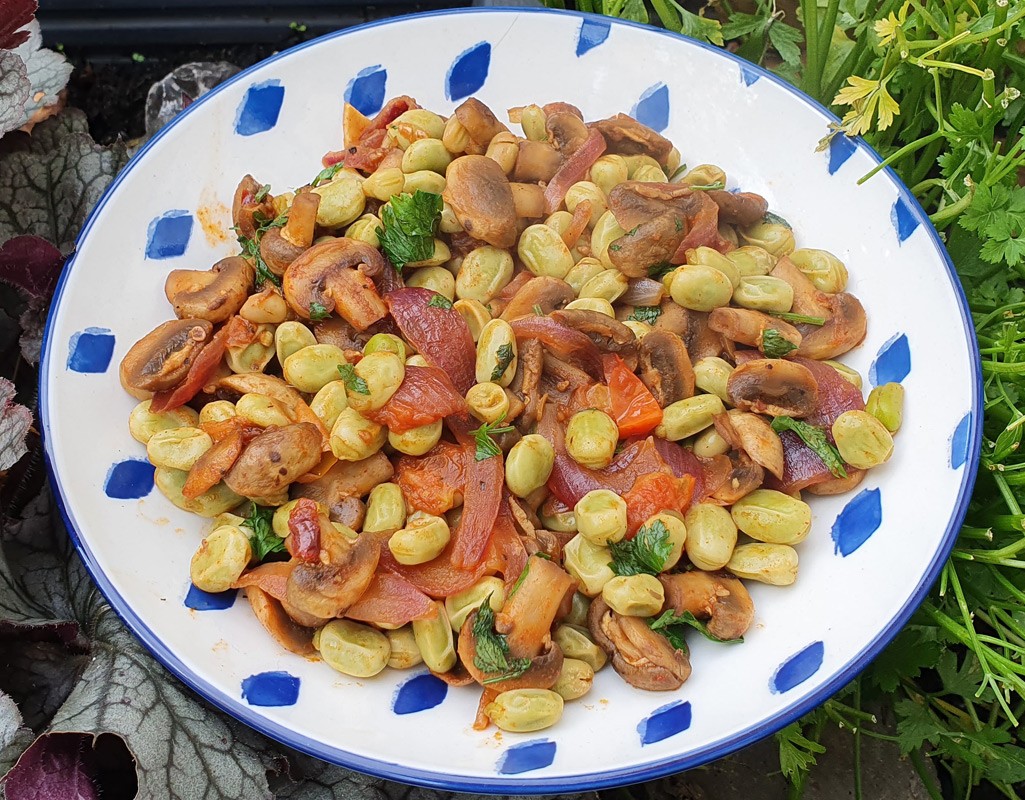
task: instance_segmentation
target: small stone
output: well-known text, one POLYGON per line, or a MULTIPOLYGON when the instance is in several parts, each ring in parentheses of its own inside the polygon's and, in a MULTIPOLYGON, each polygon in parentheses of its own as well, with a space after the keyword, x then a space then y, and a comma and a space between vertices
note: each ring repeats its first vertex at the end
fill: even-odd
POLYGON ((193 62, 179 66, 161 80, 151 86, 147 96, 145 108, 145 126, 147 138, 152 136, 191 103, 240 71, 239 67, 227 62, 193 62))

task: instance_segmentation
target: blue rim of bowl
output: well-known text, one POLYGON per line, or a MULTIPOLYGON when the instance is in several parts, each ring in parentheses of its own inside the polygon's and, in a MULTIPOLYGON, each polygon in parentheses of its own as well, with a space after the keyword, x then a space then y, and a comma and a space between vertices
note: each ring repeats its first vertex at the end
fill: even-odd
MULTIPOLYGON (((55 498, 70 536, 92 578, 121 619, 162 665, 217 708, 277 741, 315 757, 371 775, 432 788, 483 793, 518 791, 531 794, 570 792, 619 786, 655 779, 701 765, 753 743, 778 730, 821 704, 857 676, 900 631, 925 597, 949 556, 966 513, 977 471, 982 431, 982 372, 975 331, 963 288, 948 254, 932 224, 919 202, 890 167, 882 169, 944 260, 956 296, 972 360, 973 373, 971 434, 957 504, 939 549, 909 599, 867 646, 815 691, 770 718, 729 737, 681 755, 620 769, 554 778, 491 778, 484 776, 462 776, 406 767, 399 763, 357 755, 301 735, 261 714, 260 710, 230 696, 193 673, 136 614, 104 574, 79 532, 55 470, 49 434, 48 377, 53 347, 51 327, 76 255, 70 256, 57 285, 44 332, 40 375, 39 404, 48 474, 57 491, 55 498)), ((818 112, 825 122, 840 122, 837 117, 816 101, 768 71, 722 49, 662 29, 629 21, 572 11, 555 11, 541 8, 499 7, 445 10, 394 17, 336 31, 282 51, 239 73, 198 100, 150 139, 114 179, 89 216, 76 240, 76 248, 98 219, 108 199, 146 153, 176 125, 224 88, 248 78, 254 71, 304 49, 357 32, 411 20, 469 14, 542 14, 560 18, 599 19, 612 25, 632 27, 692 47, 702 48, 767 80, 818 112)), ((882 159, 860 137, 855 143, 878 164, 882 159)))

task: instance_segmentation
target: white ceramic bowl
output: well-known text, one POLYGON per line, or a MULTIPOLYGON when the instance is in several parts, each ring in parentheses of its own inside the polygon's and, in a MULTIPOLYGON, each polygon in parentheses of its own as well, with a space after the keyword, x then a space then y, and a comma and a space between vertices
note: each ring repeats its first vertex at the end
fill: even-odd
POLYGON ((402 781, 471 791, 556 792, 640 781, 700 764, 763 737, 826 699, 855 675, 902 626, 937 576, 965 512, 980 444, 980 372, 970 320, 957 280, 929 221, 908 191, 887 171, 858 187, 855 181, 879 161, 863 143, 838 138, 825 153, 815 149, 834 117, 778 79, 723 52, 653 29, 587 15, 518 10, 474 10, 409 17, 355 28, 302 45, 245 71, 198 102, 146 145, 111 187, 88 222, 58 290, 46 336, 41 398, 47 453, 69 528, 98 586, 132 630, 171 671, 220 708, 277 740, 330 761, 402 781), (447 114, 471 92, 497 111, 528 102, 570 101, 592 119, 624 111, 667 133, 689 163, 721 164, 733 186, 759 193, 795 227, 799 246, 823 247, 842 257, 870 319, 867 341, 845 360, 874 383, 902 380, 907 390, 905 421, 891 462, 871 472, 854 496, 812 499, 814 532, 800 547, 800 580, 791 588, 752 586, 758 616, 743 645, 728 647, 693 641, 693 677, 676 693, 648 693, 628 687, 610 668, 600 673, 589 696, 568 706, 559 725, 534 735, 472 731, 477 691, 445 688, 429 675, 388 671, 371 680, 351 679, 280 649, 261 628, 246 604, 189 593, 188 565, 204 522, 177 510, 154 490, 143 447, 128 436, 127 417, 135 402, 118 386, 117 365, 131 344, 171 313, 161 288, 168 269, 204 267, 235 250, 228 212, 233 188, 247 171, 277 189, 304 184, 319 171, 321 154, 341 146, 342 98, 372 114, 389 95, 410 94, 426 107, 447 114))

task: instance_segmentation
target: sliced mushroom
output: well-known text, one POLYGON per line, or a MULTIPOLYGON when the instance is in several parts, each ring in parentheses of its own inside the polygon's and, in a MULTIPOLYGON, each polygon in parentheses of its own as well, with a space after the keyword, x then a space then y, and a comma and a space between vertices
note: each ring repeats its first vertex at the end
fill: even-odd
POLYGON ((744 227, 749 227, 761 221, 768 209, 768 203, 762 196, 752 193, 737 193, 721 190, 712 190, 707 192, 708 197, 719 207, 719 219, 720 223, 734 224, 744 227))
POLYGON ((544 189, 538 184, 510 182, 516 216, 527 219, 537 219, 545 216, 545 208, 544 189))
POLYGON ((258 373, 244 373, 224 376, 215 381, 212 388, 223 399, 236 399, 244 394, 252 393, 266 395, 279 402, 284 408, 289 418, 294 421, 313 424, 321 433, 324 440, 324 450, 330 449, 327 446, 328 431, 322 422, 310 408, 303 398, 301 394, 279 377, 258 373))
POLYGON ((744 451, 753 461, 766 469, 777 478, 782 478, 784 466, 783 446, 779 436, 762 416, 734 409, 723 415, 716 415, 714 422, 721 435, 729 441, 733 447, 744 451), (725 433, 724 428, 732 434, 732 438, 725 433))
POLYGON ((711 499, 720 504, 728 506, 762 486, 764 479, 764 469, 748 457, 746 453, 734 450, 728 456, 731 468, 725 480, 711 495, 711 499))
POLYGON ((526 339, 518 343, 517 371, 509 388, 525 405, 517 423, 523 431, 532 430, 539 413, 539 383, 542 375, 544 354, 543 347, 537 339, 526 339))
POLYGON ((121 362, 119 372, 121 384, 133 396, 142 399, 149 397, 148 393, 168 390, 178 385, 184 380, 197 356, 210 339, 213 327, 210 321, 202 319, 180 319, 162 323, 132 346, 121 362))
POLYGON ((765 330, 778 331, 782 336, 799 347, 802 341, 801 333, 793 326, 779 319, 755 310, 729 307, 715 308, 708 316, 708 325, 710 329, 721 334, 729 340, 752 347, 760 347, 765 330))
POLYGON ((293 261, 284 274, 283 291, 289 305, 301 319, 309 320, 315 303, 328 313, 335 311, 358 330, 363 330, 387 315, 387 307, 377 291, 372 279, 387 268, 384 258, 376 248, 353 239, 341 238, 314 245, 293 261))
POLYGON ((847 478, 828 477, 822 481, 805 487, 805 491, 817 496, 828 496, 847 493, 857 487, 863 480, 867 471, 862 469, 855 468, 848 465, 845 469, 847 473, 847 478))
POLYGON ((376 485, 391 480, 395 471, 385 453, 379 452, 358 462, 338 462, 327 471, 324 476, 310 483, 296 485, 292 492, 293 498, 304 497, 313 499, 328 508, 331 520, 355 527, 348 521, 358 516, 359 508, 354 506, 351 500, 367 495, 376 485))
POLYGON ((672 142, 626 114, 620 113, 612 117, 593 123, 593 127, 600 131, 608 144, 608 152, 628 155, 633 154, 643 154, 650 155, 663 166, 673 148, 672 142))
POLYGON ((507 177, 499 164, 492 159, 478 155, 467 155, 456 159, 449 164, 446 173, 446 186, 443 192, 444 200, 449 204, 466 233, 495 247, 507 249, 515 245, 518 233, 518 223, 512 191, 507 177))
POLYGON ((288 651, 303 656, 311 655, 316 652, 312 644, 313 630, 299 625, 288 616, 280 602, 254 584, 244 587, 244 592, 258 620, 277 642, 288 651))
POLYGON ((619 354, 633 370, 636 365, 636 358, 638 347, 636 336, 632 330, 621 322, 600 312, 582 309, 563 309, 552 312, 549 316, 561 324, 586 334, 602 352, 619 354))
POLYGON ((732 405, 740 409, 777 416, 803 417, 813 412, 818 404, 819 393, 817 384, 810 370, 800 364, 780 359, 755 359, 736 367, 727 381, 727 393, 732 405))
POLYGON ((314 335, 318 343, 335 345, 343 351, 350 350, 362 351, 365 345, 372 335, 371 331, 375 330, 377 325, 365 331, 358 331, 349 323, 340 317, 331 317, 316 324, 313 329, 314 335))
POLYGON ((549 353, 544 353, 543 358, 544 367, 543 374, 547 384, 551 386, 557 392, 569 394, 577 390, 585 390, 593 384, 591 377, 584 371, 564 361, 549 353))
POLYGON ((561 110, 548 113, 546 120, 546 131, 551 142, 563 155, 568 157, 580 147, 588 137, 588 129, 580 115, 569 110, 561 110))
POLYGON ((829 296, 827 302, 831 312, 826 324, 806 334, 797 351, 797 355, 817 360, 832 359, 851 350, 863 341, 867 331, 867 321, 863 306, 857 298, 850 294, 843 292, 829 296))
POLYGON ((723 640, 739 639, 750 627, 754 614, 754 605, 748 592, 740 580, 728 574, 720 572, 713 573, 694 570, 690 572, 660 575, 659 579, 665 589, 666 607, 678 614, 689 612, 700 620, 708 620, 708 632, 723 640))
POLYGON ((286 584, 286 602, 300 612, 324 619, 339 617, 362 596, 373 579, 380 557, 381 542, 378 537, 364 535, 358 538, 338 561, 331 563, 301 563, 296 565, 286 584))
POLYGON ((288 218, 283 226, 270 228, 265 231, 260 240, 260 255, 275 275, 283 275, 288 266, 312 245, 316 226, 316 219, 322 195, 308 191, 303 191, 296 195, 290 208, 288 218))
POLYGON ((501 132, 508 132, 508 129, 485 104, 475 98, 470 97, 457 107, 454 113, 460 124, 465 128, 471 139, 473 147, 469 152, 477 154, 484 154, 492 138, 501 132))
POLYGON ((318 464, 320 460, 322 439, 320 431, 311 423, 298 423, 278 428, 269 429, 251 441, 224 478, 225 484, 237 494, 252 498, 266 498, 275 496, 290 484, 318 464))
POLYGON ((600 596, 592 600, 588 614, 588 626, 595 641, 610 656, 614 669, 629 683, 635 687, 652 691, 670 691, 678 689, 690 677, 691 669, 688 654, 672 647, 667 638, 650 628, 642 618, 623 616, 613 611, 600 596))
POLYGON ((542 181, 549 182, 561 165, 563 157, 550 143, 533 141, 528 139, 518 142, 518 151, 511 177, 513 181, 529 183, 542 181))
POLYGON ((689 344, 689 339, 691 324, 691 315, 698 312, 690 312, 677 304, 667 296, 659 305, 660 313, 653 326, 657 330, 662 330, 680 336, 689 344))
POLYGON ((249 261, 241 256, 230 256, 219 261, 209 270, 171 270, 165 282, 165 294, 179 319, 204 319, 214 323, 223 322, 239 312, 248 297, 253 281, 254 270, 249 261))
POLYGON ((644 336, 639 345, 639 378, 653 395, 660 407, 664 408, 674 402, 693 396, 694 392, 694 373, 687 349, 680 337, 663 330, 653 329, 644 336))
POLYGON ((540 308, 543 316, 549 314, 576 299, 576 293, 570 285, 564 281, 550 276, 538 276, 528 280, 511 299, 502 312, 501 319, 508 321, 536 314, 535 307, 540 308))
POLYGON ((242 179, 237 187, 233 198, 232 215, 233 222, 240 235, 252 239, 256 237, 258 225, 255 215, 259 213, 266 219, 272 219, 276 213, 269 193, 259 201, 256 198, 262 187, 252 176, 247 174, 242 179))
POLYGON ((794 294, 794 299, 791 309, 792 313, 819 318, 828 319, 831 314, 827 295, 816 288, 809 278, 786 256, 780 258, 770 273, 774 277, 780 278, 792 287, 794 294))

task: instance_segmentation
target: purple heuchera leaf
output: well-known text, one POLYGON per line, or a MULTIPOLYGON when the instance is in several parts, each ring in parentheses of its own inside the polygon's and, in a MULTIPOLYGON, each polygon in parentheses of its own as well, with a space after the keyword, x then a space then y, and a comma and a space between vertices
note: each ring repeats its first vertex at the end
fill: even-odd
POLYGON ((32 21, 38 7, 36 0, 0 0, 0 50, 10 50, 25 42, 29 37, 29 31, 21 30, 32 21))
POLYGON ((64 257, 54 245, 37 236, 24 235, 12 238, 0 247, 0 280, 18 287, 34 298, 48 299, 54 288, 64 262, 64 257))
POLYGON ((3 787, 7 800, 100 800, 94 780, 95 770, 91 743, 93 739, 92 735, 77 733, 51 733, 39 737, 25 752, 4 779, 3 787))

